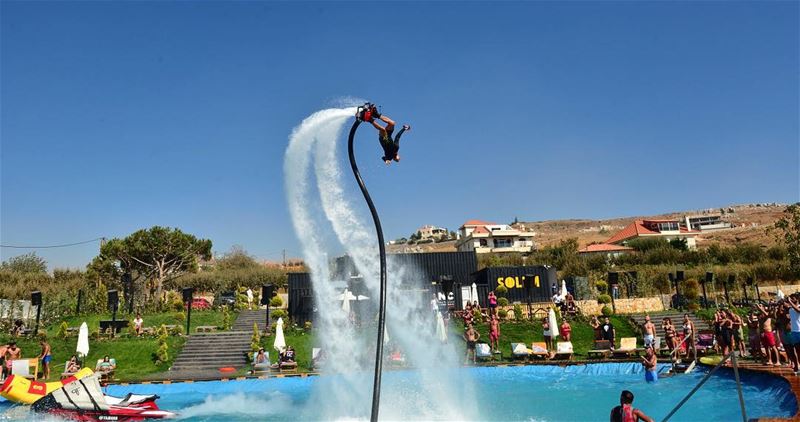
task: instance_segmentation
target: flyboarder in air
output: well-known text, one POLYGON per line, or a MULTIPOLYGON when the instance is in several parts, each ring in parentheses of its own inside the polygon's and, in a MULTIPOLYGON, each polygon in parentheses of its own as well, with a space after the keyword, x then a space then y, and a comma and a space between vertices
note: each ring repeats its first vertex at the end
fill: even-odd
POLYGON ((395 122, 385 115, 381 115, 376 106, 368 103, 364 106, 359 108, 357 116, 360 120, 369 122, 379 131, 379 141, 384 151, 384 156, 380 158, 388 165, 393 161, 400 162, 399 147, 400 138, 405 131, 410 130, 410 125, 403 125, 401 129, 393 139, 392 135, 395 127, 395 122), (376 119, 386 123, 385 128, 375 121, 376 119))

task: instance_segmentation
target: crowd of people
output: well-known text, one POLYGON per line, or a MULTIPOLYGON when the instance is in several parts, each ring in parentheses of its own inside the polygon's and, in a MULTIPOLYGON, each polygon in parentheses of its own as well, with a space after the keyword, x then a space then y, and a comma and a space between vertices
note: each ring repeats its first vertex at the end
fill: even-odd
POLYGON ((748 328, 748 340, 749 352, 754 358, 761 359, 766 365, 783 366, 790 366, 795 373, 800 375, 800 293, 796 293, 781 299, 771 301, 765 305, 759 303, 754 306, 745 319, 728 311, 718 311, 714 318, 715 333, 718 333, 722 351, 724 355, 733 350, 744 351, 743 337, 741 333, 735 334, 736 329, 746 324, 748 328))

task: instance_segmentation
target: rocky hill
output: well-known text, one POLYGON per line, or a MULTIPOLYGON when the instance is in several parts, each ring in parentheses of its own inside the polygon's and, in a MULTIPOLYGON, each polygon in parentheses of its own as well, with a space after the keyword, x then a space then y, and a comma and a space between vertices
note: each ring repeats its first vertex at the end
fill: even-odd
MULTIPOLYGON (((681 219, 687 215, 693 216, 706 214, 711 215, 720 214, 721 208, 672 212, 658 215, 625 217, 601 220, 560 220, 520 222, 514 227, 523 230, 536 233, 535 241, 538 247, 554 245, 566 238, 577 238, 581 246, 596 242, 602 242, 635 220, 648 219, 681 219)), ((697 237, 698 247, 705 247, 714 243, 730 245, 740 242, 749 242, 768 246, 775 243, 775 239, 766 234, 766 228, 773 224, 781 215, 787 205, 771 203, 773 204, 747 204, 724 207, 723 220, 732 223, 734 227, 729 229, 706 232, 697 237)), ((455 241, 416 245, 401 244, 389 245, 387 250, 391 253, 412 252, 442 252, 455 251, 455 241)))

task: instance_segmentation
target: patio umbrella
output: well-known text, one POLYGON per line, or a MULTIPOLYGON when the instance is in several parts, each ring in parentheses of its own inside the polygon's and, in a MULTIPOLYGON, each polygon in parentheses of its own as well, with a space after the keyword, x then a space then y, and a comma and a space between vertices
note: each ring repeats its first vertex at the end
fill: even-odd
POLYGON ((549 325, 550 325, 551 336, 554 340, 558 335, 559 331, 559 326, 557 325, 557 321, 556 317, 555 312, 552 307, 550 308, 548 316, 549 325))
POLYGON ((83 322, 79 329, 78 340, 76 350, 77 355, 80 357, 86 357, 89 352, 89 335, 87 323, 83 322))
POLYGON ((476 301, 478 300, 478 296, 477 287, 476 283, 472 283, 471 288, 470 294, 471 298, 472 301, 476 301))
POLYGON ((276 333, 274 342, 273 346, 275 350, 281 353, 286 349, 286 344, 283 329, 283 322, 282 318, 279 318, 276 324, 276 333))
POLYGON ((447 335, 445 326, 443 318, 441 312, 437 311, 436 316, 436 334, 438 339, 443 343, 445 343, 447 339, 447 335))
POLYGON ((351 300, 355 300, 358 298, 351 293, 346 287, 343 293, 336 296, 335 299, 341 301, 346 300, 344 299, 351 300))
POLYGON ((564 300, 566 297, 568 293, 565 280, 562 280, 561 295, 562 300, 564 300))
POLYGON ((784 299, 785 295, 782 291, 783 290, 778 289, 776 293, 776 296, 778 300, 784 299))
MULTIPOLYGON (((347 294, 343 294, 344 298, 342 302, 342 309, 346 315, 349 315, 351 311, 350 301, 352 300, 345 295, 347 294)), ((346 291, 345 293, 350 293, 346 291)))

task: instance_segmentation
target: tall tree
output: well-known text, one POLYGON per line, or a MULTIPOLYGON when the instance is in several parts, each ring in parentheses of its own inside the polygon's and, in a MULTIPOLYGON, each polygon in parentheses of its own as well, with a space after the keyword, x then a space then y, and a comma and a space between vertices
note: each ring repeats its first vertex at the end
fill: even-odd
POLYGON ((160 298, 164 282, 197 270, 199 259, 211 259, 212 241, 205 239, 199 239, 176 228, 155 226, 148 229, 141 229, 122 239, 113 239, 102 245, 100 254, 89 266, 89 273, 101 277, 112 277, 116 279, 122 273, 128 271, 148 281, 156 296, 160 298))
POLYGON ((37 255, 34 251, 30 253, 21 255, 10 258, 6 261, 5 261, 0 265, 0 269, 18 273, 46 273, 47 269, 47 264, 45 260, 37 255))
POLYGON ((773 232, 778 241, 785 245, 791 269, 794 274, 800 274, 800 202, 787 206, 780 220, 775 221, 774 228, 767 229, 773 232))

